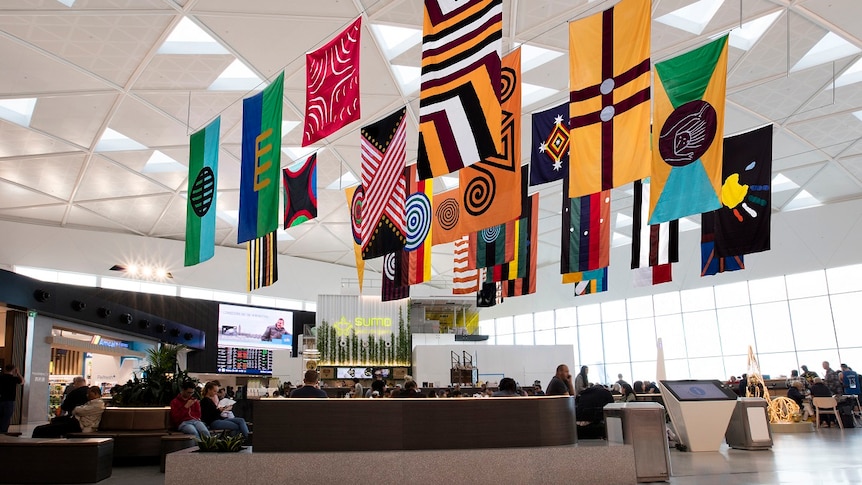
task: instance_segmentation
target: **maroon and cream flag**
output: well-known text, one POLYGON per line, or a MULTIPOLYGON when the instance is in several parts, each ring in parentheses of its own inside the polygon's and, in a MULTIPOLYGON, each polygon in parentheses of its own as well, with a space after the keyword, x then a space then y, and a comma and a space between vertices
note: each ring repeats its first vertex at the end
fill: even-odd
POLYGON ((479 291, 481 284, 480 271, 476 269, 468 269, 469 236, 463 236, 455 242, 453 275, 453 294, 469 294, 479 291))

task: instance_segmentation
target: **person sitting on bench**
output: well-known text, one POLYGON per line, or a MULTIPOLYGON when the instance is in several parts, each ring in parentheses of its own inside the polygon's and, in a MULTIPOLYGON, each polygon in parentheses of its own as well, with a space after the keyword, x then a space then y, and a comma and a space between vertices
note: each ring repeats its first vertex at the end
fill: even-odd
POLYGON ((101 389, 97 386, 90 386, 87 391, 87 402, 74 408, 70 416, 61 416, 53 418, 50 424, 42 425, 35 428, 32 435, 33 438, 58 438, 64 436, 69 433, 82 432, 92 432, 97 430, 100 421, 105 408, 105 404, 101 397, 101 389))

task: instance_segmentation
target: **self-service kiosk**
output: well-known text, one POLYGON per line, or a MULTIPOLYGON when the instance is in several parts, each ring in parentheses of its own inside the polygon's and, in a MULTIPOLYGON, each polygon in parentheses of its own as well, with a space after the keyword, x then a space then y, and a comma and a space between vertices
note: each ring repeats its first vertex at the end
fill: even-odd
POLYGON ((718 451, 723 441, 731 417, 736 406, 737 396, 733 391, 718 380, 661 380, 660 384, 665 405, 682 443, 692 452, 711 451, 718 451))

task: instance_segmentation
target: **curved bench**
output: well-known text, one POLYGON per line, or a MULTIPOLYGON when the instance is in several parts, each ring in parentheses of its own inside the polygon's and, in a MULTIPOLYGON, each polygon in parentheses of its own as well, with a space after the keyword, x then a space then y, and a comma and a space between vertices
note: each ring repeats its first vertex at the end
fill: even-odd
POLYGON ((114 458, 147 457, 159 457, 161 453, 161 438, 171 434, 170 427, 170 407, 110 407, 105 409, 98 430, 90 433, 72 433, 66 436, 72 438, 112 438, 114 442, 114 458))

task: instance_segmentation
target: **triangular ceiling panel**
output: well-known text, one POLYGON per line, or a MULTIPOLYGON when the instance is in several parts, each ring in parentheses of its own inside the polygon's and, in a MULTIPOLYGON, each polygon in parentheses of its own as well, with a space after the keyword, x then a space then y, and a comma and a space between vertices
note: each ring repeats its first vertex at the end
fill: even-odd
POLYGON ((70 198, 75 187, 85 158, 83 154, 50 156, 19 159, 0 160, 0 177, 20 185, 32 188, 66 201, 70 198))
POLYGON ((13 123, 0 120, 0 158, 7 157, 36 155, 60 153, 79 152, 80 148, 55 138, 25 128, 13 123))
POLYGON ((99 94, 72 96, 46 96, 38 98, 30 123, 31 127, 88 149, 94 144, 104 119, 117 99, 118 93, 109 92, 105 94, 99 94))
POLYGON ((166 188, 149 181, 144 177, 127 168, 99 156, 94 155, 87 167, 85 175, 75 196, 75 201, 82 201, 106 198, 116 198, 148 195, 167 192, 166 188))
POLYGON ((106 230, 114 232, 133 233, 140 233, 118 222, 85 208, 76 206, 72 206, 66 219, 65 225, 71 227, 76 227, 90 229, 106 230))
POLYGON ((57 59, 45 55, 34 48, 25 46, 7 38, 0 37, 0 65, 7 66, 26 66, 26 69, 3 69, 0 73, 0 93, 8 95, 59 92, 64 93, 77 92, 109 91, 113 88, 93 75, 86 73, 57 59))
POLYGON ((157 89, 189 89, 200 90, 205 89, 213 83, 218 77, 235 59, 232 55, 169 55, 161 54, 154 57, 144 72, 143 71, 135 84, 134 89, 138 90, 157 89))
POLYGON ((12 208, 62 203, 63 201, 58 199, 41 193, 35 192, 26 188, 7 182, 0 180, 0 207, 8 207, 12 208))
POLYGON ((0 210, 0 217, 7 219, 23 221, 36 221, 40 224, 45 224, 47 223, 59 225, 62 221, 67 209, 66 204, 58 204, 54 205, 47 205, 31 207, 4 209, 0 210))
POLYGON ((86 201, 77 203, 76 205, 94 212, 131 229, 141 234, 149 234, 154 225, 172 198, 168 195, 157 195, 155 196, 147 196, 130 199, 107 200, 101 201, 86 201))

